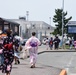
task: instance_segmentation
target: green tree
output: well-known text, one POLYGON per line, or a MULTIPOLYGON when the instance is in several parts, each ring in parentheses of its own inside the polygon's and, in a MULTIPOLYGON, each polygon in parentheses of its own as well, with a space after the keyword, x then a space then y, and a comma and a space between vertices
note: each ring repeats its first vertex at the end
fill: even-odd
MULTIPOLYGON (((56 13, 53 18, 53 22, 55 23, 56 28, 53 33, 54 35, 58 34, 62 35, 62 9, 55 9, 55 13, 56 13)), ((64 24, 63 28, 65 29, 63 30, 65 34, 66 32, 67 34, 67 28, 66 23, 67 25, 68 21, 72 19, 72 16, 68 18, 66 18, 67 14, 67 12, 63 12, 64 18, 63 17, 64 24)))

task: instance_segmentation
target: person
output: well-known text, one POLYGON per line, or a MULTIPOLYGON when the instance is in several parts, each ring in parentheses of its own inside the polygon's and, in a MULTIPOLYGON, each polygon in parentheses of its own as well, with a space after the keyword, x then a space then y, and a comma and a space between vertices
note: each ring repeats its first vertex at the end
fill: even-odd
POLYGON ((51 37, 49 41, 49 45, 51 51, 53 47, 53 38, 51 37))
POLYGON ((54 45, 55 49, 56 49, 60 48, 59 47, 60 40, 57 35, 54 40, 54 43, 55 47, 54 45))
POLYGON ((4 72, 5 74, 6 75, 10 75, 12 68, 12 63, 14 59, 14 55, 13 44, 13 39, 11 35, 11 33, 12 33, 10 29, 7 29, 6 32, 7 36, 4 40, 3 45, 4 49, 3 50, 4 61, 1 69, 3 74, 4 72))
POLYGON ((18 49, 19 49, 19 47, 20 41, 18 39, 14 38, 14 56, 15 64, 20 64, 20 62, 19 57, 20 59, 19 55, 20 53, 18 49))
POLYGON ((76 51, 76 39, 74 42, 74 47, 76 51))
POLYGON ((36 33, 34 32, 32 32, 32 37, 31 37, 26 41, 25 48, 29 50, 30 60, 31 67, 29 68, 35 68, 36 60, 37 62, 37 57, 38 47, 40 44, 41 43, 38 38, 35 37, 36 33))
POLYGON ((70 39, 69 43, 70 49, 71 50, 73 46, 74 41, 72 40, 74 39, 70 39))
POLYGON ((48 41, 49 42, 47 37, 46 40, 46 50, 48 50, 48 43, 49 45, 48 41))
POLYGON ((1 35, 3 34, 0 34, 0 57, 1 61, 0 65, 2 65, 4 60, 3 55, 3 39, 1 35))

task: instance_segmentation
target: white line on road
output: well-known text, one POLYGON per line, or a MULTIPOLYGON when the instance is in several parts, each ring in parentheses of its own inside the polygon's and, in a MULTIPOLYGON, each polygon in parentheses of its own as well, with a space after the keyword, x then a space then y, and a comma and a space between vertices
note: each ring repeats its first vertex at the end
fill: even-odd
POLYGON ((70 59, 69 63, 66 65, 68 67, 64 69, 67 71, 67 75, 76 75, 76 74, 71 74, 69 70, 70 65, 71 66, 73 59, 76 54, 75 52, 70 59))

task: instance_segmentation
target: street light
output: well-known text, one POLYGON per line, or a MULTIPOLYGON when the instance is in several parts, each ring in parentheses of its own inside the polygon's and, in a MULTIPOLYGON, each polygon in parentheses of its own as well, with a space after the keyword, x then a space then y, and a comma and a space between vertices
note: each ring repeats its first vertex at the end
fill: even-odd
POLYGON ((64 0, 62 2, 62 48, 63 46, 63 36, 64 24, 64 0))

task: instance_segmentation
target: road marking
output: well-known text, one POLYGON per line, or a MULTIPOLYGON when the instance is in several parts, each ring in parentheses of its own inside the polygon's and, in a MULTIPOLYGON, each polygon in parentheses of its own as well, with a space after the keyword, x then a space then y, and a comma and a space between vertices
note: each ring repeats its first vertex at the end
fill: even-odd
MULTIPOLYGON (((76 53, 74 53, 71 58, 68 64, 66 65, 69 67, 64 69, 67 71, 67 75, 71 74, 70 73, 69 68, 71 66, 73 59, 76 54, 76 53)), ((75 73, 75 75, 76 75, 76 74, 75 73)))

